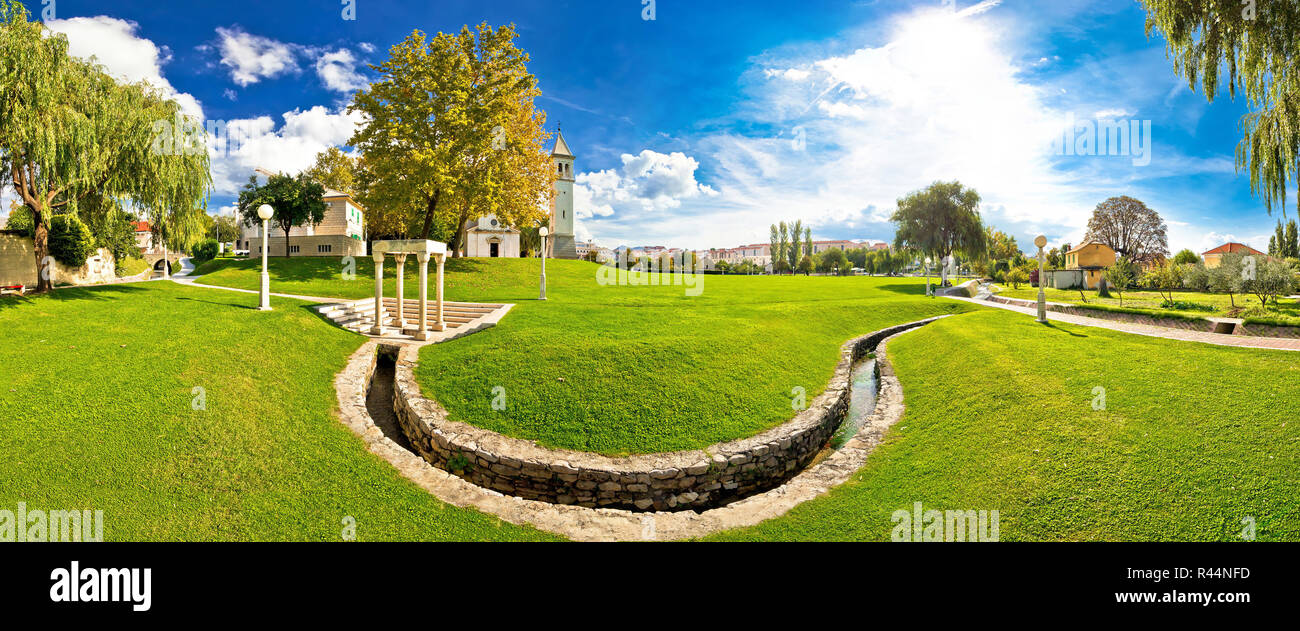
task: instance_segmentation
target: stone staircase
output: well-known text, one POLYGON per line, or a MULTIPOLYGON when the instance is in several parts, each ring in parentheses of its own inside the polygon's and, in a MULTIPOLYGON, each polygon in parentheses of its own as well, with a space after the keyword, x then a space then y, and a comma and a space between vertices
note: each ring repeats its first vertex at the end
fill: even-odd
MULTIPOLYGON (((372 298, 344 303, 325 305, 316 309, 320 314, 341 328, 372 337, 381 337, 388 339, 414 339, 419 327, 419 300, 406 299, 403 305, 403 324, 399 329, 396 319, 398 298, 385 297, 383 301, 384 309, 382 321, 383 333, 377 336, 371 332, 375 322, 375 306, 372 298)), ((459 329, 478 329, 490 321, 493 325, 510 305, 476 303, 444 302, 443 319, 447 331, 454 333, 459 329)), ((427 307, 427 324, 432 331, 437 321, 437 307, 435 302, 429 301, 427 307)))

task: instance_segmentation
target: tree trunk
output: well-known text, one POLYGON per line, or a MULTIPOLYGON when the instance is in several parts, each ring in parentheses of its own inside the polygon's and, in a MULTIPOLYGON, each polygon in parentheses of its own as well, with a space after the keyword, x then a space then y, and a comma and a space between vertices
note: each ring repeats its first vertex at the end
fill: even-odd
POLYGON ((283 230, 285 234, 286 242, 285 246, 286 250, 285 251, 286 258, 291 257, 290 251, 290 247, 289 236, 291 227, 283 230))
POLYGON ((465 241, 469 211, 469 207, 467 203, 464 209, 459 213, 456 229, 448 245, 452 258, 462 258, 461 249, 465 241))
POLYGON ((429 240, 432 227, 433 219, 435 215, 440 194, 440 189, 435 189, 433 196, 427 200, 426 214, 421 234, 421 239, 429 240))
POLYGON ((49 255, 48 229, 41 213, 33 211, 34 235, 33 239, 37 273, 37 282, 36 291, 41 292, 52 290, 52 261, 47 266, 46 259, 49 255))

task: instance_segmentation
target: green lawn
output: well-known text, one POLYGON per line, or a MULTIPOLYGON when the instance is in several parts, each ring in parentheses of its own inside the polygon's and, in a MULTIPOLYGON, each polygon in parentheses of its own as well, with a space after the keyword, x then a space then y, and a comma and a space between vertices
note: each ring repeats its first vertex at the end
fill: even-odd
POLYGON ((327 324, 299 301, 272 298, 273 312, 257 312, 246 294, 155 282, 58 291, 32 299, 0 299, 0 329, 5 332, 0 358, 3 368, 0 402, 0 508, 85 509, 104 510, 106 540, 341 540, 344 516, 355 518, 358 540, 531 540, 551 538, 540 532, 507 524, 492 516, 448 506, 400 476, 391 465, 366 451, 364 444, 336 419, 333 378, 364 339, 327 324), (207 409, 193 410, 196 387, 202 387, 207 409))
MULTIPOLYGON (((923 279, 707 277, 700 298, 686 298, 681 287, 600 287, 592 265, 561 260, 548 263, 550 301, 535 301, 535 260, 449 262, 451 298, 517 302, 518 308, 495 329, 425 349, 419 379, 458 418, 550 444, 612 453, 684 448, 757 431, 791 417, 790 390, 801 385, 811 398, 825 385, 842 341, 862 333, 943 311, 958 314, 893 341, 890 354, 906 391, 907 413, 851 481, 775 520, 712 537, 721 540, 887 540, 894 525, 889 515, 920 500, 928 509, 999 509, 1002 540, 1236 540, 1244 517, 1254 517, 1262 540, 1300 540, 1300 430, 1292 418, 1300 379, 1300 354, 1201 345, 1060 324, 1043 328, 1024 315, 920 296, 923 279), (506 388, 506 412, 491 411, 492 387, 506 388), (1106 388, 1106 410, 1093 410, 1095 387, 1106 388)), ((353 516, 362 540, 484 540, 549 539, 545 534, 441 503, 373 455, 334 416, 333 377, 363 339, 328 325, 300 302, 274 298, 270 314, 251 310, 255 296, 158 282, 58 291, 46 297, 0 300, 5 385, 0 392, 0 508, 103 509, 109 540, 339 540, 344 516, 353 516), (205 388, 206 410, 192 410, 195 386, 205 388)), ((365 269, 354 282, 331 278, 333 259, 298 259, 275 271, 275 291, 364 297, 372 284, 365 269)), ((244 284, 256 267, 228 263, 205 280, 244 284)))
MULTIPOLYGON (((965 303, 925 298, 923 278, 707 276, 698 297, 688 297, 682 286, 601 286, 597 281, 598 265, 580 261, 548 260, 548 302, 537 301, 538 259, 455 259, 448 261, 447 296, 454 300, 516 303, 515 309, 493 330, 423 349, 417 377, 424 391, 446 407, 454 419, 549 446, 610 454, 649 453, 706 447, 717 442, 750 436, 793 418, 792 390, 803 387, 808 401, 824 390, 846 340, 887 326, 970 309, 965 303), (493 410, 494 388, 505 388, 506 410, 493 410)), ((285 293, 361 298, 374 294, 370 259, 358 260, 357 280, 342 280, 338 259, 302 258, 272 260, 272 290, 285 293)), ((255 289, 257 265, 240 263, 204 276, 199 282, 255 289)), ((415 295, 415 277, 409 277, 408 293, 415 295)))
POLYGON ((150 266, 144 259, 136 257, 128 257, 119 262, 120 271, 119 276, 124 277, 134 276, 147 270, 150 266))
MULTIPOLYGON (((1174 292, 1173 297, 1179 308, 1166 309, 1161 306, 1165 300, 1159 293, 1152 291, 1129 291, 1122 294, 1122 307, 1148 310, 1154 313, 1166 313, 1196 317, 1231 317, 1264 316, 1260 311, 1261 303, 1255 296, 1247 294, 1228 295, 1197 292, 1174 292), (1244 314, 1238 313, 1243 310, 1250 310, 1244 314)), ((1266 309, 1272 317, 1294 319, 1296 325, 1300 325, 1300 302, 1284 297, 1275 305, 1270 303, 1266 309)), ((1073 290, 1059 290, 1048 287, 1045 291, 1047 301, 1064 303, 1081 304, 1080 292, 1073 290)), ((1038 289, 1027 285, 1017 290, 1006 287, 997 295, 1004 297, 1037 300, 1038 289)), ((1096 291, 1084 291, 1088 304, 1120 307, 1121 299, 1112 292, 1112 298, 1099 298, 1096 291)))
POLYGON ((1045 328, 1022 314, 985 310, 940 321, 891 342, 889 350, 905 391, 907 411, 886 441, 851 481, 781 517, 752 528, 720 534, 722 540, 889 540, 892 513, 921 501, 927 509, 999 509, 1001 540, 1239 540, 1243 517, 1255 518, 1259 540, 1300 540, 1300 426, 1295 417, 1295 393, 1300 391, 1300 354, 1193 344, 1060 324, 1045 328), (1106 410, 1093 411, 1095 387, 1106 388, 1106 410))

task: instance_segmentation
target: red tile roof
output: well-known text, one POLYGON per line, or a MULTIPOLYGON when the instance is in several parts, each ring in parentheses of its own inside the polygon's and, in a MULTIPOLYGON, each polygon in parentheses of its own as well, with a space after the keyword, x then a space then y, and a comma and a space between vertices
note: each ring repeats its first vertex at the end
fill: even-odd
POLYGON ((1237 253, 1241 253, 1264 256, 1264 253, 1240 243, 1230 242, 1205 252, 1201 255, 1237 253))
POLYGON ((132 222, 134 227, 135 232, 151 232, 151 228, 148 221, 135 221, 137 222, 132 222))

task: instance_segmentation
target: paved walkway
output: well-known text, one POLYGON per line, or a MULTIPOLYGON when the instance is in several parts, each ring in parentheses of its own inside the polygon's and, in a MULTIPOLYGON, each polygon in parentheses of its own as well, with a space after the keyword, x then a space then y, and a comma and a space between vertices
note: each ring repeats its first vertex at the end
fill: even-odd
MULTIPOLYGON (((1227 346, 1292 351, 1300 351, 1300 339, 1262 337, 1231 335, 1187 330, 1115 321, 1055 312, 1047 312, 1048 320, 1078 325, 1102 328, 1135 334, 1162 338, 1227 346)), ((947 296, 947 298, 983 306, 1017 312, 1036 317, 1037 313, 1036 308, 1005 304, 963 297, 947 296)))
MULTIPOLYGON (((260 294, 260 290, 250 290, 203 284, 196 282, 201 276, 188 276, 195 268, 188 257, 180 260, 182 269, 169 278, 174 282, 190 286, 252 294, 260 294)), ((289 298, 324 304, 337 304, 349 302, 347 299, 319 297, 271 292, 270 296, 289 298)))

